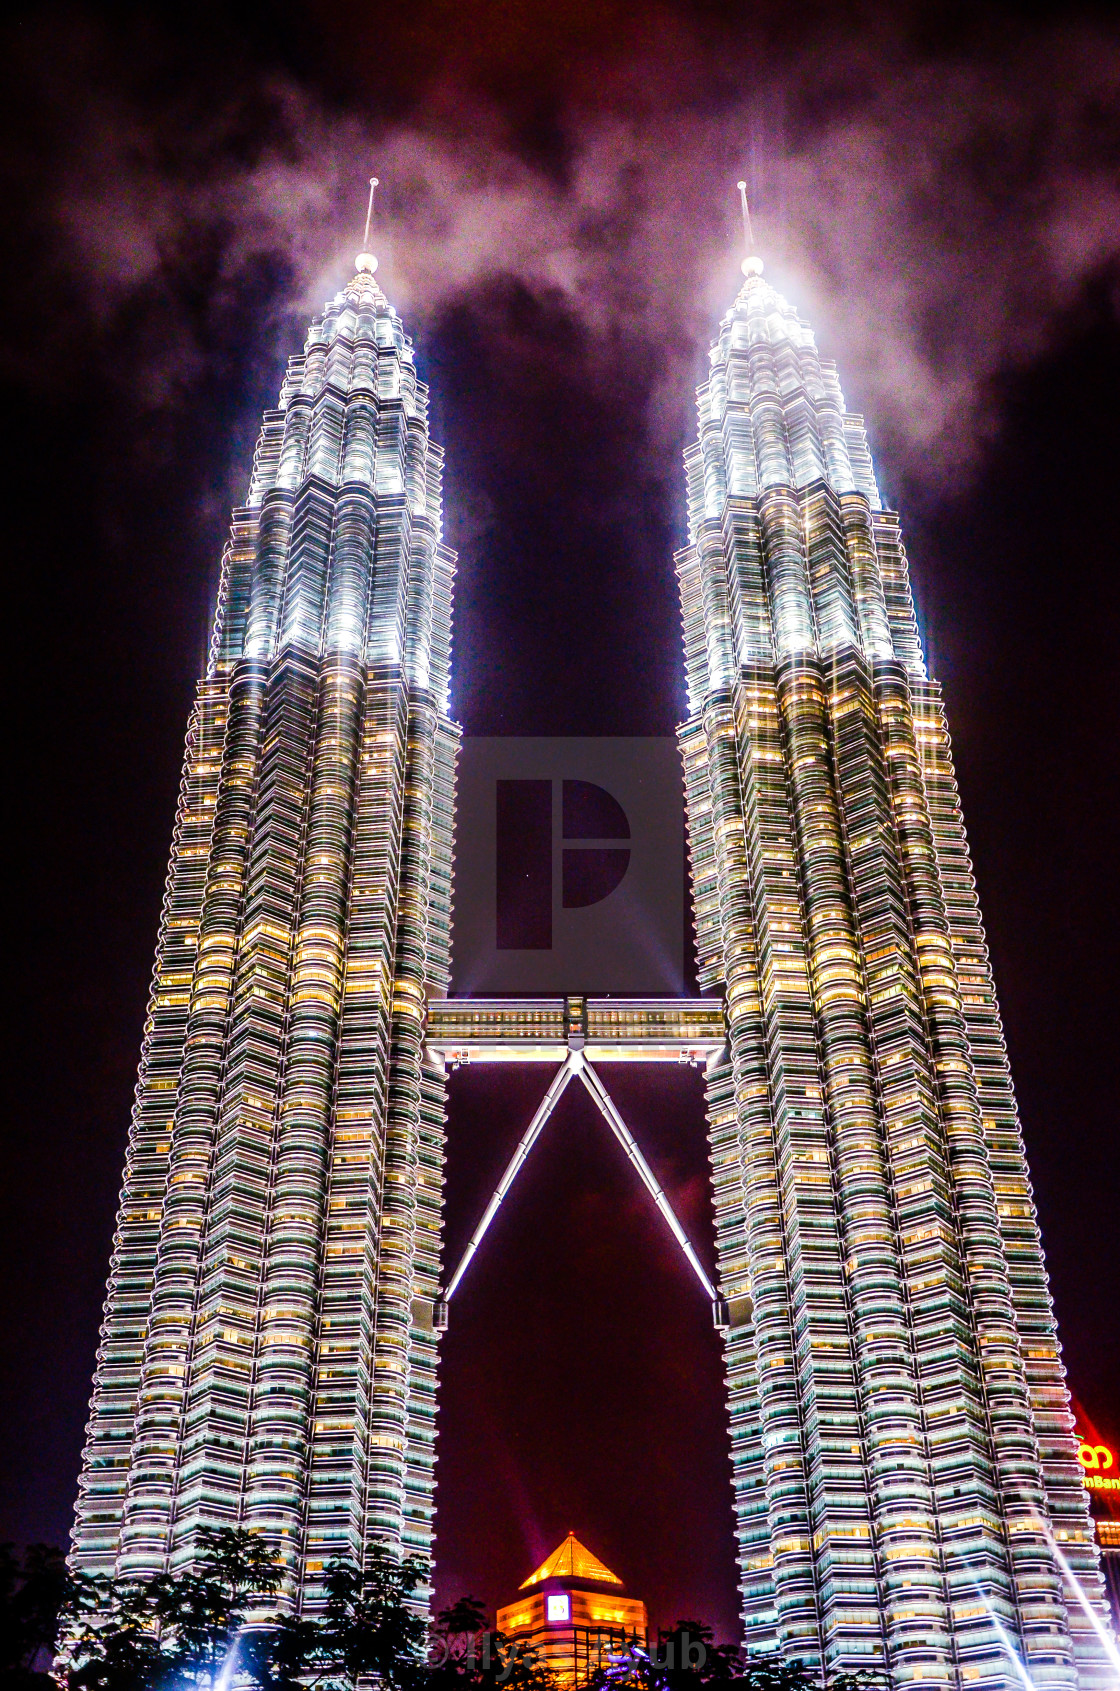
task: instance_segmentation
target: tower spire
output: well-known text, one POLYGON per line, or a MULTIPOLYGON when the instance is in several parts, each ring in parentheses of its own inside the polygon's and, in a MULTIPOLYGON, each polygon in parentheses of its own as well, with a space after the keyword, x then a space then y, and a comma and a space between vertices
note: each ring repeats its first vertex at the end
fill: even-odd
POLYGON ((373 175, 369 180, 369 197, 363 237, 362 249, 357 256, 355 261, 356 269, 360 272, 374 273, 377 268, 377 259, 369 250, 370 229, 374 205, 375 192, 380 180, 373 175))
POLYGON ((741 266, 744 276, 761 275, 763 268, 763 261, 755 254, 753 235, 745 181, 741 179, 737 184, 740 194, 743 224, 745 255, 741 266))

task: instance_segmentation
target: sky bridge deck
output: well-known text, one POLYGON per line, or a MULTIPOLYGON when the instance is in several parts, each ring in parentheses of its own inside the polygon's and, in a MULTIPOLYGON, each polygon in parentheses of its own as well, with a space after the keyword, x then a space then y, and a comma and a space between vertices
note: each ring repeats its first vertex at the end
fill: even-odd
POLYGON ((722 1002, 715 999, 636 999, 580 997, 534 998, 453 998, 428 1001, 426 1039, 428 1049, 451 1065, 473 1062, 561 1062, 570 1050, 581 1050, 590 1062, 655 1062, 704 1063, 723 1048, 727 1036, 722 1002))

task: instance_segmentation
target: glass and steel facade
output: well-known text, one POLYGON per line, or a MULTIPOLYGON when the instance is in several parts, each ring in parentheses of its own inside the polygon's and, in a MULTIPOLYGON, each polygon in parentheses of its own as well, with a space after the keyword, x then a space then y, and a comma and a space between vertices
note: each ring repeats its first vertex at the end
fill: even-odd
POLYGON ((433 1506, 436 1340, 430 1316, 437 1290, 444 1119, 444 1065, 424 1054, 424 999, 447 992, 453 785, 458 732, 447 713, 453 556, 441 540, 441 451, 428 439, 427 398, 400 322, 367 268, 316 318, 260 434, 247 503, 233 515, 210 651, 190 723, 77 1506, 73 1561, 83 1571, 142 1575, 190 1563, 204 1523, 257 1527, 281 1550, 287 1601, 314 1595, 324 1562, 384 1540, 406 1553, 430 1548, 433 1506))
POLYGON ((834 1668, 886 1668, 895 1684, 1017 1684, 1000 1629, 1019 1646, 1036 1686, 1111 1683, 1099 1643, 1056 1566, 1049 1531, 1099 1605, 1101 1584, 1011 1080, 964 831, 941 695, 923 661, 897 516, 882 508, 861 419, 846 411, 834 366, 819 356, 811 331, 760 274, 750 272, 711 349, 709 375, 698 391, 699 438, 686 454, 690 541, 679 557, 690 715, 681 728, 702 988, 726 996, 729 1053, 708 1068, 708 1100, 721 1290, 734 1319, 726 1344, 737 1536, 747 1643, 834 1668))

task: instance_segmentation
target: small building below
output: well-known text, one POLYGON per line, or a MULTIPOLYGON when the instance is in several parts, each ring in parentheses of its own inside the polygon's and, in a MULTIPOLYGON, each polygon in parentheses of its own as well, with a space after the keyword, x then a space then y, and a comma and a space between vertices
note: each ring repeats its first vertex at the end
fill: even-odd
POLYGON ((647 1641, 648 1619, 645 1603, 626 1594, 622 1581, 570 1532, 553 1554, 521 1584, 519 1599, 497 1610, 497 1631, 531 1648, 562 1686, 583 1685, 612 1654, 636 1640, 644 1647, 647 1641))

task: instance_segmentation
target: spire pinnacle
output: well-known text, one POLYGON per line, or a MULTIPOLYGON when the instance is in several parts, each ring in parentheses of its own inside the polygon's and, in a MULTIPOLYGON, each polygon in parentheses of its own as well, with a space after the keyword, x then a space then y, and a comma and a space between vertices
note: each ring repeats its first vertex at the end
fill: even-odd
POLYGON ((745 182, 741 179, 737 184, 740 194, 743 223, 745 254, 741 267, 745 276, 760 275, 763 269, 763 261, 755 254, 753 235, 745 182))
POLYGON ((375 191, 380 179, 372 176, 369 180, 370 190, 363 239, 362 249, 357 256, 355 262, 357 271, 373 274, 377 268, 377 258, 368 251, 371 220, 373 215, 375 191))

